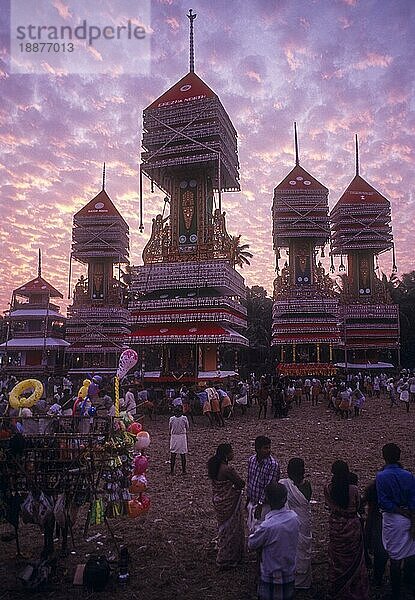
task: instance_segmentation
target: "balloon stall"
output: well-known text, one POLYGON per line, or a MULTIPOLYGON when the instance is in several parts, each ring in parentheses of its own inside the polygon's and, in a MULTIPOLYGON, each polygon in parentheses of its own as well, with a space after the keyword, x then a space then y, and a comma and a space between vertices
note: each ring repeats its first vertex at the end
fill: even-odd
MULTIPOLYGON (((90 393, 96 393, 96 387, 91 391, 91 384, 99 385, 98 375, 84 380, 77 394, 78 409, 72 415, 53 418, 54 428, 50 433, 22 435, 18 432, 13 432, 13 420, 20 417, 0 417, 0 432, 7 431, 7 436, 0 435, 0 476, 6 487, 23 500, 22 508, 17 510, 17 528, 20 514, 25 514, 25 522, 38 523, 46 540, 45 526, 47 519, 40 521, 37 516, 42 512, 58 515, 58 506, 64 506, 62 524, 71 528, 79 508, 83 505, 89 506, 84 532, 91 526, 105 524, 109 518, 125 516, 135 518, 146 514, 150 507, 151 502, 147 492, 148 484, 147 477, 149 460, 146 454, 150 445, 150 434, 126 412, 120 412, 118 395, 118 417, 112 418, 98 416, 96 407, 90 402, 90 393), (88 425, 87 431, 81 427, 82 422, 88 425), (39 490, 40 496, 34 494, 33 489, 39 490)), ((29 379, 18 383, 10 393, 9 402, 11 407, 18 410, 32 406, 43 396, 43 387, 40 381, 29 379)), ((137 353, 130 349, 122 352, 116 378, 116 385, 137 362, 137 353)), ((3 500, 0 496, 0 518, 3 500)), ((47 419, 44 415, 37 418, 41 421, 47 419)))

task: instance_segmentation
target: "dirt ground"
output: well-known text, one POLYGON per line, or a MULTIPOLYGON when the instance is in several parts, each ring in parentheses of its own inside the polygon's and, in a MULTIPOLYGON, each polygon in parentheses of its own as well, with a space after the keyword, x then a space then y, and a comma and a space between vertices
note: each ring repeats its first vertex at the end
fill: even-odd
MULTIPOLYGON (((371 481, 382 464, 381 446, 392 440, 401 446, 403 465, 412 470, 415 466, 414 427, 415 423, 415 406, 411 404, 411 412, 408 417, 402 406, 389 410, 387 401, 368 400, 360 418, 342 422, 322 403, 313 408, 305 402, 301 408, 294 408, 287 419, 256 419, 257 407, 250 408, 244 417, 238 413, 228 421, 225 428, 209 428, 204 418, 198 415, 189 435, 188 475, 169 476, 168 451, 168 416, 161 416, 145 424, 151 436, 151 445, 149 449, 150 467, 148 474, 151 508, 147 516, 137 519, 122 518, 110 521, 117 540, 127 545, 131 556, 130 581, 126 587, 120 587, 114 577, 104 593, 91 594, 82 588, 75 588, 72 583, 76 565, 85 562, 89 554, 105 554, 111 558, 115 558, 114 545, 105 526, 95 526, 89 530, 87 538, 101 534, 88 542, 82 538, 84 520, 80 519, 75 528, 75 545, 68 558, 59 560, 58 571, 47 592, 29 595, 34 599, 53 598, 59 600, 74 598, 138 599, 143 600, 192 599, 255 600, 255 558, 249 555, 245 564, 234 571, 219 572, 215 564, 215 547, 216 525, 211 503, 211 489, 206 473, 206 461, 219 443, 226 441, 233 443, 235 457, 234 466, 245 478, 247 458, 252 454, 254 437, 263 433, 272 439, 273 454, 280 462, 283 477, 290 457, 302 456, 306 463, 306 471, 313 487, 312 509, 313 521, 313 593, 296 594, 300 600, 310 598, 325 599, 327 590, 327 576, 328 514, 324 507, 323 486, 329 478, 331 462, 340 458, 348 461, 351 469, 357 473, 361 490, 371 481)), ((27 598, 16 576, 25 564, 24 560, 16 558, 14 541, 2 542, 0 570, 0 600, 27 598)), ((21 525, 21 544, 26 558, 38 558, 43 538, 37 526, 21 525)), ((371 599, 386 599, 390 592, 387 580, 382 589, 371 588, 371 599)), ((0 535, 9 532, 11 527, 0 525, 0 535)))

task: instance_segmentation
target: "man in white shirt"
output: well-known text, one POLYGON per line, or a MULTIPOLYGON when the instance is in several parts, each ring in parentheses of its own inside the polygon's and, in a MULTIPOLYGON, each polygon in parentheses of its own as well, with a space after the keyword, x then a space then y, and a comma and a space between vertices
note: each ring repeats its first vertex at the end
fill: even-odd
POLYGON ((170 469, 171 475, 174 475, 175 463, 177 454, 180 454, 181 459, 182 473, 186 474, 186 455, 188 451, 187 436, 189 428, 189 423, 187 417, 182 414, 182 407, 176 407, 174 411, 174 415, 170 417, 169 422, 170 444, 170 469))
POLYGON ((295 567, 299 535, 299 521, 295 512, 285 507, 287 496, 287 491, 284 485, 277 483, 270 483, 265 490, 266 500, 272 509, 248 539, 248 549, 261 551, 260 576, 258 583, 258 600, 268 600, 272 599, 285 600, 292 600, 294 596, 295 567))
POLYGON ((136 402, 134 392, 134 388, 129 386, 128 390, 125 395, 125 399, 122 407, 124 411, 130 414, 134 417, 136 414, 136 402))

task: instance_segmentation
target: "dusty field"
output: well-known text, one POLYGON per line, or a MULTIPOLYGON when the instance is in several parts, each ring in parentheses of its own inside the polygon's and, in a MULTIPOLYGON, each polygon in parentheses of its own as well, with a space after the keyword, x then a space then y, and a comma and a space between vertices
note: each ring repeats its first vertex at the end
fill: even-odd
MULTIPOLYGON (((361 490, 371 480, 382 463, 381 448, 385 442, 394 441, 402 447, 402 464, 412 470, 415 466, 414 428, 415 422, 415 405, 408 418, 402 407, 389 410, 386 401, 367 401, 363 415, 358 419, 339 421, 322 403, 315 409, 304 403, 301 409, 294 408, 287 420, 256 419, 257 407, 251 408, 246 416, 237 415, 222 429, 210 429, 201 415, 197 418, 189 436, 188 474, 169 476, 167 416, 158 416, 157 420, 146 424, 151 435, 149 480, 152 505, 147 517, 137 520, 120 519, 110 521, 116 536, 128 545, 132 558, 130 584, 120 588, 113 581, 105 592, 105 599, 169 600, 176 597, 181 600, 194 599, 251 600, 255 598, 255 560, 248 556, 246 564, 235 571, 219 572, 215 565, 214 539, 216 534, 215 518, 211 506, 211 494, 205 466, 208 457, 220 442, 230 441, 234 447, 236 469, 246 477, 246 460, 252 452, 254 437, 266 433, 272 440, 273 454, 280 460, 283 477, 289 457, 298 456, 305 458, 307 474, 313 485, 313 525, 314 533, 313 566, 315 587, 314 594, 297 594, 299 599, 326 597, 328 527, 323 498, 323 486, 329 477, 331 463, 338 458, 344 459, 358 475, 361 490)), ((84 590, 74 588, 72 582, 75 566, 85 561, 88 553, 105 553, 109 556, 115 553, 106 527, 92 527, 88 535, 102 534, 98 538, 89 542, 82 540, 82 518, 75 528, 76 546, 68 558, 60 561, 57 575, 47 593, 30 595, 33 599, 50 598, 58 599, 103 597, 104 593, 92 595, 84 590)), ((0 600, 7 599, 19 600, 25 596, 16 578, 16 572, 26 563, 15 558, 15 547, 13 541, 2 544, 2 560, 0 566, 0 600)), ((28 557, 38 557, 42 540, 39 530, 34 526, 22 525, 21 532, 23 553, 28 557)), ((382 590, 372 590, 372 598, 386 598, 390 588, 387 583, 382 590)), ((7 532, 11 529, 2 524, 0 534, 7 532)))

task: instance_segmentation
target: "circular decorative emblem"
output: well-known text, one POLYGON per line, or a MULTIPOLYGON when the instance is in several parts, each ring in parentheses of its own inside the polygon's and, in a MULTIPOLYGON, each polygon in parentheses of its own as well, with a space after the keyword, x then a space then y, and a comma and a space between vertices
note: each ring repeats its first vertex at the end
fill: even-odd
POLYGON ((190 237, 190 242, 192 243, 196 243, 197 241, 197 235, 195 234, 191 234, 190 237))
POLYGON ((292 186, 296 185, 296 181, 295 180, 291 180, 290 182, 289 180, 289 184, 292 186))
POLYGON ((98 210, 103 208, 104 207, 104 203, 102 202, 97 202, 94 206, 94 208, 98 210))
POLYGON ((299 176, 295 178, 297 179, 295 180, 299 181, 303 181, 303 177, 299 176))
POLYGON ((297 278, 298 283, 299 282, 302 282, 303 280, 303 279, 301 276, 297 278))
POLYGON ((192 86, 189 84, 185 84, 187 85, 183 85, 180 89, 181 92, 185 92, 190 90, 192 86))
POLYGON ((179 243, 182 244, 186 243, 186 237, 185 235, 181 235, 180 237, 179 235, 179 243))
POLYGON ((365 294, 370 294, 371 292, 370 288, 366 288, 365 292, 367 293, 365 294))
POLYGON ((169 329, 167 328, 162 328, 158 331, 160 331, 160 333, 165 333, 169 331, 169 329))
POLYGON ((188 184, 188 182, 184 180, 182 182, 181 180, 180 187, 182 189, 183 189, 187 188, 188 184))
POLYGON ((311 181, 307 180, 304 180, 304 185, 308 186, 311 185, 311 181))
POLYGON ((359 294, 364 294, 365 292, 366 291, 362 288, 360 289, 359 290, 359 294))
POLYGON ((189 184, 191 188, 192 187, 193 188, 197 186, 197 181, 195 180, 190 180, 189 184))
POLYGON ((197 332, 197 328, 196 328, 192 327, 194 328, 189 328, 189 332, 191 333, 195 333, 197 332))
POLYGON ((308 282, 309 280, 309 278, 308 277, 304 277, 304 282, 308 282))

